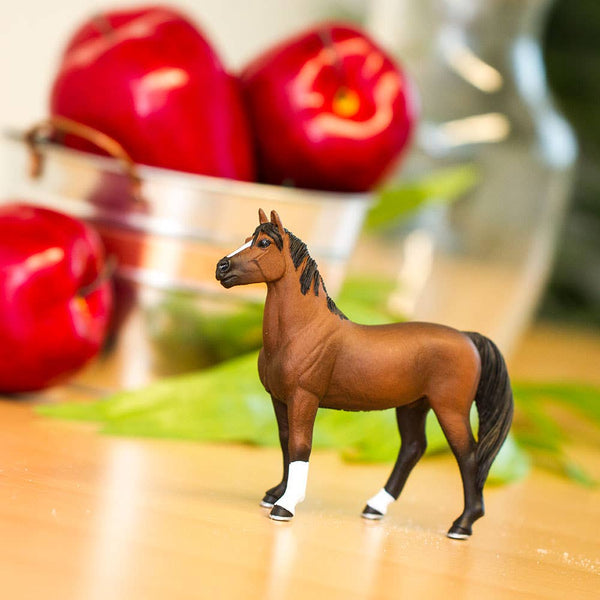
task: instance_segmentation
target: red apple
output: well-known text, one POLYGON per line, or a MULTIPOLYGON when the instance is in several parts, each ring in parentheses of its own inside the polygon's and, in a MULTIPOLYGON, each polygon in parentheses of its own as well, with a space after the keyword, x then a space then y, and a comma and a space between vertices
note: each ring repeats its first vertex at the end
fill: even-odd
POLYGON ((324 24, 278 45, 249 64, 241 75, 242 88, 255 139, 260 180, 276 184, 287 183, 300 187, 341 191, 366 191, 376 185, 393 165, 408 141, 416 114, 415 101, 407 78, 390 57, 362 32, 353 27, 337 24, 324 24))
POLYGON ((105 272, 103 244, 93 229, 80 221, 57 212, 24 204, 12 203, 0 206, 0 391, 6 393, 39 389, 55 383, 80 368, 100 350, 107 331, 112 303, 112 291, 105 272))
MULTIPOLYGON (((97 129, 120 142, 136 162, 195 173, 245 180, 254 179, 254 163, 248 128, 236 79, 226 72, 216 54, 199 30, 182 14, 164 7, 146 7, 137 9, 101 13, 80 27, 67 45, 51 93, 51 114, 69 118, 97 129)), ((69 138, 66 143, 79 147, 86 147, 69 138)))

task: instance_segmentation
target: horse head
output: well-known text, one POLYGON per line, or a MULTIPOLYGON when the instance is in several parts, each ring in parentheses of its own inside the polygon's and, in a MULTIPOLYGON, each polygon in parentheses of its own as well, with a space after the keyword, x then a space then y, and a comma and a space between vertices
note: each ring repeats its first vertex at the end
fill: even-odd
POLYGON ((286 256, 283 249, 286 242, 287 232, 283 226, 280 218, 276 211, 271 211, 271 220, 269 221, 264 211, 259 208, 259 225, 250 237, 246 239, 245 243, 240 247, 221 259, 216 265, 216 279, 226 288, 254 283, 272 282, 282 278, 286 270, 286 256))

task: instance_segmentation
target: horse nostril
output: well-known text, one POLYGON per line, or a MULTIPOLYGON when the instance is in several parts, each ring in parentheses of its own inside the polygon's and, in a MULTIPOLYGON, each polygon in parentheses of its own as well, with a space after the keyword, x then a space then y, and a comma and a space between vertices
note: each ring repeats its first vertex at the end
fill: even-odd
POLYGON ((217 266, 217 270, 220 275, 224 274, 228 271, 230 267, 230 263, 229 259, 225 258, 223 258, 218 262, 217 266))

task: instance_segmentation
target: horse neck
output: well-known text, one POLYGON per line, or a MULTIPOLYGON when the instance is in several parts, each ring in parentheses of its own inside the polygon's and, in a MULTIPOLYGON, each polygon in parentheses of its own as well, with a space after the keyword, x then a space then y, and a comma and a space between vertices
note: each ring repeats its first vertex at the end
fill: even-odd
POLYGON ((319 296, 315 295, 312 289, 303 295, 300 288, 299 273, 291 266, 285 276, 274 282, 268 283, 263 322, 263 342, 266 349, 270 346, 275 346, 283 344, 306 331, 312 325, 317 325, 320 334, 326 335, 328 330, 327 322, 333 323, 332 315, 327 306, 327 296, 321 285, 319 296))

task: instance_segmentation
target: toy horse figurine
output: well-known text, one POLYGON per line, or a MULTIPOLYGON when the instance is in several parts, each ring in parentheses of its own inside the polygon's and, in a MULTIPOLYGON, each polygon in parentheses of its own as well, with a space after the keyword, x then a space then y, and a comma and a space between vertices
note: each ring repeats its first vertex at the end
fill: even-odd
POLYGON ((270 223, 261 208, 259 212, 260 224, 245 244, 218 262, 215 276, 225 288, 264 281, 268 285, 263 324, 263 345, 258 361, 259 378, 272 399, 278 426, 284 464, 282 481, 266 492, 261 505, 271 507, 270 518, 289 521, 295 514, 296 505, 304 499, 315 416, 319 407, 355 411, 395 409, 402 447, 386 485, 366 503, 362 516, 369 519, 381 519, 392 501, 398 498, 410 472, 426 450, 425 422, 428 411, 433 409, 459 465, 464 491, 464 509, 446 534, 454 539, 465 539, 471 535, 473 522, 484 515, 482 490, 492 463, 506 437, 512 420, 513 398, 505 363, 498 349, 488 338, 476 333, 465 333, 440 325, 414 322, 375 326, 363 326, 349 321, 328 295, 316 265, 303 242, 284 228, 276 212, 272 211, 270 223), (469 416, 474 401, 479 413, 478 441, 472 434, 469 416))

